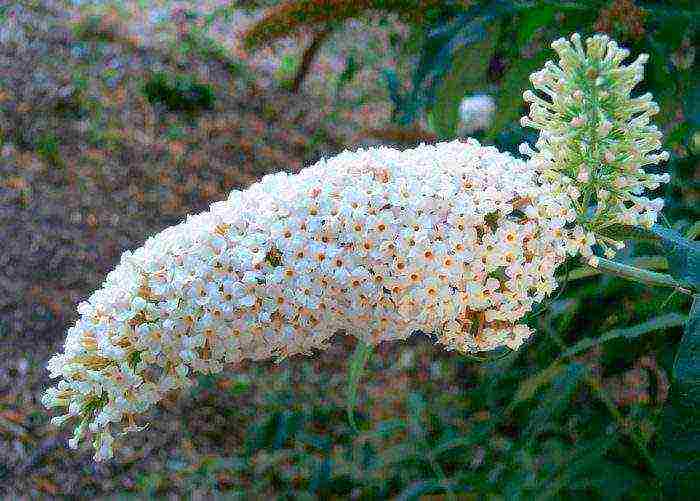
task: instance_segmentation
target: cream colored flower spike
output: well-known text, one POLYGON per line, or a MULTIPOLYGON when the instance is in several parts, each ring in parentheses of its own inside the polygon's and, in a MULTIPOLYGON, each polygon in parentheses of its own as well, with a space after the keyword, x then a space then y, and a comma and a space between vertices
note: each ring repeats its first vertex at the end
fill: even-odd
POLYGON ((643 168, 669 159, 668 152, 660 152, 662 134, 649 120, 660 110, 649 92, 633 99, 630 95, 632 90, 643 78, 643 68, 649 57, 644 53, 628 66, 620 63, 629 56, 629 51, 619 47, 605 35, 596 35, 586 40, 584 47, 578 34, 573 34, 570 42, 563 38, 551 43, 560 58, 558 66, 549 60, 543 69, 531 75, 531 82, 540 95, 528 90, 523 97, 530 105, 530 115, 522 118, 521 124, 541 130, 534 150, 526 144, 521 145, 521 153, 529 156, 534 166, 542 171, 558 192, 568 191, 577 213, 577 221, 594 235, 607 256, 611 258, 624 244, 606 237, 605 230, 616 225, 637 225, 651 228, 663 206, 663 198, 651 200, 643 195, 645 189, 652 190, 669 181, 670 175, 647 173, 643 168))
POLYGON ((64 351, 49 361, 50 376, 62 378, 42 399, 47 407, 68 407, 67 414, 53 419, 57 425, 74 418, 78 421, 71 448, 88 432, 95 435, 96 461, 112 457, 113 433, 139 430, 135 418, 172 391, 193 385, 192 375, 221 372, 224 364, 249 359, 282 358, 324 348, 333 334, 341 330, 371 344, 406 338, 417 330, 432 334, 449 350, 472 352, 506 346, 516 350, 531 333, 519 320, 557 287, 554 272, 569 253, 591 255, 592 236, 573 223, 577 215, 566 193, 557 190, 529 164, 470 139, 400 151, 385 147, 343 153, 291 175, 284 173, 267 176, 245 191, 233 191, 227 200, 213 204, 210 211, 193 217, 148 239, 143 248, 125 252, 118 267, 108 275, 103 287, 77 307, 82 318, 69 330, 64 351))

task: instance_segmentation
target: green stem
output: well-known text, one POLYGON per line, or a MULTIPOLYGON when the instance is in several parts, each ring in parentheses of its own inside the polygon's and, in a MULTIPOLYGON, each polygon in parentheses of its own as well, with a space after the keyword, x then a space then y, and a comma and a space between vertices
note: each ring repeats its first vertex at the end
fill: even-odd
MULTIPOLYGON (((637 268, 641 268, 647 270, 660 270, 664 271, 668 269, 668 260, 663 256, 643 256, 631 260, 630 265, 637 268)), ((589 266, 584 266, 575 269, 569 272, 569 280, 572 281, 598 275, 604 272, 600 269, 589 266)))
POLYGON ((678 281, 670 275, 666 274, 658 273, 627 265, 603 258, 599 258, 598 264, 596 268, 603 273, 607 273, 641 283, 649 285, 674 288, 677 291, 689 295, 693 295, 692 290, 685 284, 678 281))

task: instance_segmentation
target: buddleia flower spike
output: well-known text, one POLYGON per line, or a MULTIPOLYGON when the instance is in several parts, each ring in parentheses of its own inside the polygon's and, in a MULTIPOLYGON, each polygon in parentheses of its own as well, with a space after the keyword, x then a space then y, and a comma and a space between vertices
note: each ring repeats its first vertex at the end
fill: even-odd
POLYGON ((64 352, 49 360, 50 375, 61 380, 43 396, 45 406, 67 409, 54 423, 76 422, 75 434, 68 444, 74 448, 87 434, 93 435, 96 461, 113 455, 114 432, 138 431, 137 418, 168 394, 192 386, 196 375, 222 372, 224 365, 244 360, 280 359, 325 348, 338 330, 355 336, 368 345, 406 338, 416 331, 430 333, 449 350, 471 353, 500 347, 519 348, 532 331, 520 320, 557 287, 555 271, 568 255, 582 251, 573 229, 564 229, 576 219, 568 199, 537 178, 539 174, 525 162, 469 139, 401 151, 384 147, 342 153, 291 175, 284 173, 268 176, 245 191, 233 191, 227 200, 213 204, 210 211, 195 216, 148 239, 143 247, 125 254, 99 290, 77 307, 81 317, 68 331, 64 352))
POLYGON ((549 60, 541 70, 532 74, 530 79, 536 91, 526 90, 523 97, 530 105, 529 115, 520 119, 523 126, 537 128, 540 132, 534 149, 526 143, 519 149, 556 189, 567 194, 576 210, 578 224, 593 234, 607 257, 613 257, 625 244, 605 236, 605 229, 615 225, 637 225, 649 228, 654 224, 663 206, 663 198, 650 199, 644 195, 645 190, 653 190, 670 180, 669 175, 646 172, 644 168, 669 159, 668 152, 660 151, 662 134, 649 120, 660 110, 649 92, 634 98, 630 93, 643 78, 643 70, 649 56, 642 54, 628 66, 621 63, 629 56, 629 51, 619 46, 605 35, 599 34, 586 39, 584 47, 579 34, 572 34, 570 41, 563 38, 551 43, 559 58, 558 65, 549 60))

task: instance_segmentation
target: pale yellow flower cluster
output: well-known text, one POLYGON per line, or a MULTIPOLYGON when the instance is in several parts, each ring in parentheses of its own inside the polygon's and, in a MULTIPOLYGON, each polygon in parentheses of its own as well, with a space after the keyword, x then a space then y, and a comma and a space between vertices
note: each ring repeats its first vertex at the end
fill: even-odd
POLYGON ((649 199, 643 195, 645 190, 653 190, 670 180, 669 175, 648 173, 643 168, 669 159, 668 152, 660 152, 662 133, 649 121, 659 110, 650 93, 631 98, 631 91, 643 78, 643 68, 649 57, 644 53, 628 66, 620 64, 630 53, 602 34, 586 39, 584 47, 578 34, 573 34, 570 42, 562 38, 551 44, 559 56, 559 64, 548 61, 542 70, 532 74, 531 81, 540 95, 528 90, 523 97, 530 105, 529 116, 521 118, 522 125, 540 129, 540 134, 534 150, 526 144, 521 145, 520 152, 531 157, 531 162, 560 191, 569 193, 577 213, 577 222, 595 234, 597 242, 609 258, 625 244, 605 237, 605 229, 615 225, 638 225, 651 228, 663 206, 663 198, 649 199))
POLYGON ((89 431, 95 435, 96 460, 112 457, 113 431, 139 431, 134 419, 173 390, 191 386, 193 374, 219 373, 225 364, 247 359, 281 358, 324 348, 335 333, 343 331, 373 345, 386 340, 404 339, 417 331, 433 334, 447 349, 472 352, 506 346, 516 350, 532 332, 518 321, 557 287, 555 271, 567 255, 590 254, 592 236, 575 224, 576 214, 568 195, 543 178, 533 166, 471 139, 401 150, 382 147, 343 153, 291 175, 284 173, 267 176, 245 191, 233 191, 227 200, 213 204, 210 211, 195 216, 148 239, 143 247, 125 254, 100 289, 78 307, 81 319, 69 330, 64 351, 49 361, 50 376, 63 378, 43 396, 47 407, 67 407, 67 413, 53 420, 57 425, 75 417, 78 422, 71 448, 89 431))

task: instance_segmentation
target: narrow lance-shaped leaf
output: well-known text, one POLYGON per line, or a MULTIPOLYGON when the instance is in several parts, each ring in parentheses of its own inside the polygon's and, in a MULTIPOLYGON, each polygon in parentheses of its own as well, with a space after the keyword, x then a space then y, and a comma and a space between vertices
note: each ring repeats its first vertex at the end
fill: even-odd
POLYGON ((569 357, 611 340, 620 338, 633 339, 641 336, 650 332, 682 326, 685 322, 687 317, 677 313, 670 313, 652 319, 643 323, 632 327, 612 330, 597 338, 584 338, 568 349, 560 356, 565 357, 569 357))
POLYGON ((674 379, 670 397, 665 407, 659 434, 659 446, 657 454, 657 462, 664 472, 664 492, 668 499, 690 499, 697 495, 697 487, 700 483, 700 419, 698 419, 700 404, 700 296, 696 296, 693 303, 682 340, 678 349, 673 371, 674 379))
POLYGON ((347 412, 350 425, 356 433, 358 430, 354 416, 354 411, 357 401, 357 395, 359 383, 372 350, 371 346, 363 342, 358 340, 355 351, 351 359, 348 377, 348 391, 347 412))

